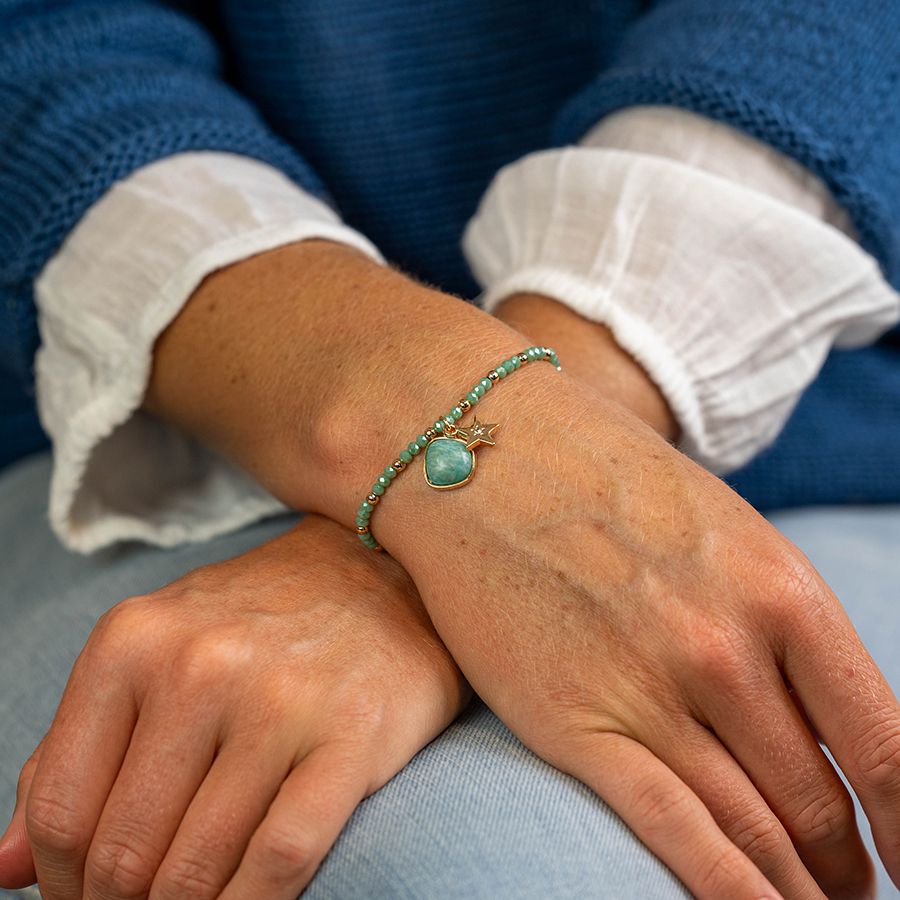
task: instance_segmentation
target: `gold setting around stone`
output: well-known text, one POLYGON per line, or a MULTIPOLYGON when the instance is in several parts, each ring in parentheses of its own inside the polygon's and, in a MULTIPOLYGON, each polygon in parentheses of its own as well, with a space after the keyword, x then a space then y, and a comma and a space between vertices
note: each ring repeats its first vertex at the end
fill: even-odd
MULTIPOLYGON (((422 468, 424 477, 427 484, 431 487, 437 490, 452 490, 463 486, 471 481, 475 474, 477 463, 477 455, 473 451, 472 456, 472 467, 468 475, 464 480, 448 485, 441 485, 433 483, 428 477, 424 459, 422 468)), ((466 442, 455 436, 442 436, 433 439, 436 441, 441 440, 456 440, 464 444, 466 442)), ((467 447, 471 453, 471 448, 467 447)))

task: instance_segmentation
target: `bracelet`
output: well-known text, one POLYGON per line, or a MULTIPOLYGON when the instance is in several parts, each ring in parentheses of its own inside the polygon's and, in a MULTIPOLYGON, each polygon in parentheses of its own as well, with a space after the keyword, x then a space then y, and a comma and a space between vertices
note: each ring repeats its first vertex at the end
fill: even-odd
POLYGON ((561 370, 556 352, 550 347, 531 347, 505 360, 489 372, 446 414, 442 416, 399 453, 398 457, 377 478, 368 495, 359 507, 356 519, 356 529, 359 539, 365 546, 377 551, 382 549, 371 532, 369 522, 372 512, 397 475, 411 463, 414 457, 424 450, 423 474, 428 485, 438 490, 455 489, 468 483, 474 475, 476 463, 474 451, 479 446, 494 446, 493 432, 499 427, 499 423, 482 423, 475 417, 471 425, 465 426, 456 423, 498 382, 530 361, 547 360, 561 370))

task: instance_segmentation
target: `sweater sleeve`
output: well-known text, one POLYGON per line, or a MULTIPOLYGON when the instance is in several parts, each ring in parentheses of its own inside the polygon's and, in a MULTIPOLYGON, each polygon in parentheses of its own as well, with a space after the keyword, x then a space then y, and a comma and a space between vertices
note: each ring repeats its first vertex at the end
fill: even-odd
POLYGON ((325 195, 316 175, 297 153, 270 131, 254 108, 222 80, 220 59, 213 38, 194 20, 161 0, 76 0, 41 3, 15 0, 0 5, 0 261, 0 367, 28 389, 38 338, 33 290, 35 278, 88 208, 118 180, 156 159, 189 150, 229 151, 269 163, 314 196, 325 195))
POLYGON ((556 123, 556 139, 562 144, 576 142, 603 117, 618 109, 643 104, 679 106, 729 124, 780 150, 823 180, 853 221, 861 245, 877 259, 888 281, 900 288, 900 5, 876 0, 748 0, 655 0, 627 31, 614 52, 611 62, 566 105, 556 123))

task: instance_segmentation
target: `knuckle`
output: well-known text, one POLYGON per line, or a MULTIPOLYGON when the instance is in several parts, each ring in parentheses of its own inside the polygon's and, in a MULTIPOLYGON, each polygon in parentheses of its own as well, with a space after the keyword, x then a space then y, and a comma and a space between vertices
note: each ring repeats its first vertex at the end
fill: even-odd
POLYGON ((206 863, 196 858, 184 858, 175 861, 159 874, 153 886, 158 889, 155 895, 161 900, 205 900, 218 895, 220 886, 206 863))
POLYGON ((858 780, 870 793, 885 799, 893 799, 900 798, 900 725, 892 724, 882 724, 870 729, 865 739, 856 746, 856 752, 858 780))
POLYGON ((763 611, 767 616, 780 620, 786 619, 803 623, 813 621, 834 607, 832 596, 825 588, 820 577, 811 564, 797 555, 795 550, 781 554, 768 566, 760 584, 762 591, 757 595, 763 611))
POLYGON ((849 796, 844 793, 835 792, 817 796, 806 803, 800 811, 791 817, 791 829, 798 841, 805 845, 830 845, 846 837, 852 829, 855 819, 855 812, 849 796))
POLYGON ((755 862, 776 860, 784 855, 786 835, 778 819, 772 814, 754 814, 747 817, 732 830, 731 838, 735 846, 746 856, 755 862))
POLYGON ((279 828, 270 828, 262 834, 258 850, 262 864, 273 880, 284 880, 291 879, 314 868, 318 860, 318 841, 311 831, 298 828, 289 829, 279 828))
POLYGON ((697 874, 696 884, 692 886, 698 898, 718 898, 742 896, 746 891, 745 884, 746 880, 747 860, 736 846, 727 846, 710 854, 706 853, 698 860, 696 868, 697 874))
POLYGON ((700 640, 693 657, 693 666, 696 673, 705 682, 712 683, 721 689, 736 690, 747 682, 752 663, 752 656, 744 638, 732 624, 707 625, 699 632, 700 640))
POLYGON ((672 828, 676 828, 690 816, 689 799, 685 793, 654 781, 639 789, 634 802, 637 815, 642 822, 644 828, 654 833, 670 833, 672 828))
POLYGON ((149 604, 149 596, 134 596, 123 600, 102 614, 97 623, 97 628, 104 632, 131 632, 135 626, 144 622, 147 617, 147 608, 149 604))
POLYGON ((352 733, 366 736, 381 733, 385 725, 388 714, 384 693, 380 694, 370 686, 356 686, 343 696, 339 705, 342 724, 352 733))
POLYGON ((89 837, 83 816, 76 806, 65 799, 63 795, 42 789, 35 790, 33 786, 27 802, 26 815, 26 831, 31 842, 38 849, 58 855, 75 855, 84 850, 89 837))
POLYGON ((160 619, 150 602, 151 598, 139 596, 124 600, 104 613, 97 622, 88 644, 88 649, 92 656, 111 657, 115 660, 120 660, 122 649, 130 647, 139 642, 143 645, 156 633, 160 625, 160 619))
POLYGON ((154 877, 156 866, 150 853, 139 849, 131 842, 107 839, 92 847, 85 868, 85 878, 86 884, 106 895, 110 895, 127 900, 145 895, 154 877))
POLYGON ((175 665, 178 683, 189 686, 196 685, 201 687, 222 681, 239 672, 246 670, 253 663, 253 649, 251 641, 247 637, 227 627, 214 627, 182 644, 176 658, 175 665))

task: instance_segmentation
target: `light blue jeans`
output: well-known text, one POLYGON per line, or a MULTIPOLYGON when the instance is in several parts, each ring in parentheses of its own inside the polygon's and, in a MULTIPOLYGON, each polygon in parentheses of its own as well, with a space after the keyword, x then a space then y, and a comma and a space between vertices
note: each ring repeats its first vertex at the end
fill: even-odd
MULTIPOLYGON (((525 747, 478 701, 454 725, 422 751, 399 775, 357 809, 305 896, 313 900, 377 900, 381 898, 527 900, 559 898, 632 898, 636 900, 672 900, 691 896, 669 869, 651 854, 600 798, 571 778, 546 765, 525 747)), ((65 552, 48 529, 45 512, 49 463, 45 456, 19 463, 0 477, 0 816, 11 813, 19 768, 47 728, 71 666, 98 616, 124 597, 155 588, 200 565, 231 556, 274 536, 288 525, 289 519, 273 520, 200 546, 164 551, 138 546, 121 547, 86 558, 65 552)), ((837 591, 868 648, 896 689, 900 676, 900 507, 803 511, 774 516, 773 521, 807 553, 837 591)), ((900 896, 878 862, 881 897, 900 896)), ((867 823, 858 808, 863 833, 872 849, 867 823)))

